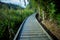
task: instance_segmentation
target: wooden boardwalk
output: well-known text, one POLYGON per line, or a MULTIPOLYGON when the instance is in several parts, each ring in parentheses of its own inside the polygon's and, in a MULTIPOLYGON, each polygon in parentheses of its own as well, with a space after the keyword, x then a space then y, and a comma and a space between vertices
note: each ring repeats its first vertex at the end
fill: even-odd
MULTIPOLYGON (((35 16, 37 14, 32 14, 32 15, 28 17, 24 23, 23 27, 21 31, 21 33, 19 29, 18 31, 15 38, 13 39, 16 40, 53 40, 50 36, 49 34, 48 36, 48 34, 41 25, 40 25, 35 16), (18 36, 18 34, 19 34, 19 35, 18 36)), ((21 29, 21 28, 20 27, 20 29, 21 29)))

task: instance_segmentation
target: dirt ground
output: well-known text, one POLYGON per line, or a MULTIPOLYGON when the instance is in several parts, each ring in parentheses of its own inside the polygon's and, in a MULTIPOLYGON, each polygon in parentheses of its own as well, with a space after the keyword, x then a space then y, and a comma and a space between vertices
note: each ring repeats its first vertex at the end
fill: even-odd
POLYGON ((53 34, 60 40, 60 28, 58 27, 57 27, 56 23, 51 22, 47 20, 44 20, 44 22, 41 22, 47 27, 45 28, 49 29, 52 34, 53 34))

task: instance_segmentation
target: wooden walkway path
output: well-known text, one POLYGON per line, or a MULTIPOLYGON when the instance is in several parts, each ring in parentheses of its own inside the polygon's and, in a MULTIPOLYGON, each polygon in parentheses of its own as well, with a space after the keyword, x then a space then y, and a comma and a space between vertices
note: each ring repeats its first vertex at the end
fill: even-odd
POLYGON ((49 34, 48 36, 48 34, 41 25, 40 25, 35 16, 36 14, 37 13, 33 14, 26 19, 21 26, 18 31, 14 39, 15 40, 52 40, 52 38, 51 38, 49 34), (21 28, 22 26, 22 30, 21 28))

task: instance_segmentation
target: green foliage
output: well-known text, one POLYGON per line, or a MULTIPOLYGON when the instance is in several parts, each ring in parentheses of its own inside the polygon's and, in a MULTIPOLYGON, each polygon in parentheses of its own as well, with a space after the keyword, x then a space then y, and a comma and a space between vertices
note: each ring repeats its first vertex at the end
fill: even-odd
POLYGON ((52 3, 52 1, 49 5, 49 10, 48 11, 50 19, 54 20, 53 19, 55 15, 55 10, 56 12, 55 8, 55 4, 52 3))
POLYGON ((58 27, 60 27, 60 14, 57 14, 55 18, 57 22, 58 27))
POLYGON ((16 10, 12 8, 10 9, 5 5, 1 5, 0 10, 0 38, 4 36, 3 34, 6 29, 6 27, 10 26, 10 29, 11 27, 16 34, 17 29, 25 18, 32 14, 34 11, 30 9, 26 8, 28 9, 18 9, 16 10))
MULTIPOLYGON (((45 18, 48 20, 49 19, 50 21, 53 21, 56 20, 57 23, 58 24, 60 25, 60 14, 57 14, 56 12, 57 12, 58 9, 56 10, 56 5, 54 0, 31 0, 31 5, 33 5, 33 8, 35 8, 36 7, 37 10, 39 10, 39 8, 40 8, 40 17, 43 18, 42 15, 44 14, 45 18), (44 11, 45 13, 42 13, 44 11), (35 4, 37 4, 35 5, 35 4), (40 7, 38 8, 38 7, 40 7), (56 13, 56 14, 55 13, 56 13)), ((38 11, 39 12, 39 11, 38 11)))

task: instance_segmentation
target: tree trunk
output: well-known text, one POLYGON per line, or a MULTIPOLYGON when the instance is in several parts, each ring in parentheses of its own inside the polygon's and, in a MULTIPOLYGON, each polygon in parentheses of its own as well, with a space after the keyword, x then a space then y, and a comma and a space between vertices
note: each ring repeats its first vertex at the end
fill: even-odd
POLYGON ((38 5, 38 11, 37 11, 39 15, 38 14, 38 19, 40 22, 40 17, 41 19, 40 14, 40 7, 38 5))
POLYGON ((45 16, 43 15, 45 15, 43 10, 42 13, 42 20, 44 21, 45 20, 45 16))

